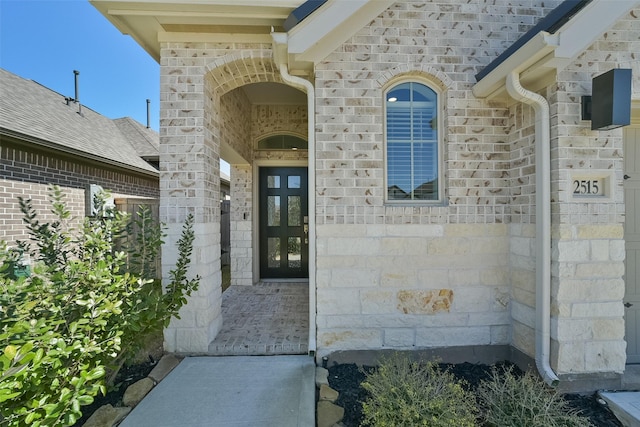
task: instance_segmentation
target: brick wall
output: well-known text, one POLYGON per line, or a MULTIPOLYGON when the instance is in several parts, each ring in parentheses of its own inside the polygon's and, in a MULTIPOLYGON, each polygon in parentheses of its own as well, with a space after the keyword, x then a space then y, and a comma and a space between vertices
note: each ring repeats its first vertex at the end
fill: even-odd
POLYGON ((507 344, 511 342, 511 272, 509 263, 511 214, 515 211, 527 223, 532 221, 533 160, 529 144, 533 141, 530 109, 491 104, 473 97, 471 90, 478 72, 559 2, 530 1, 514 6, 506 2, 480 3, 399 1, 316 66, 317 131, 318 335, 319 355, 344 349, 436 347, 507 344), (442 206, 393 206, 384 203, 384 88, 400 77, 427 79, 442 91, 446 203, 442 206), (511 136, 517 122, 519 137, 511 136))
POLYGON ((60 186, 64 191, 65 199, 74 219, 70 224, 74 227, 79 227, 85 214, 85 190, 87 185, 94 184, 112 192, 113 197, 159 197, 159 183, 157 179, 119 171, 95 165, 82 163, 72 159, 14 147, 4 143, 0 150, 0 234, 0 240, 4 240, 11 246, 18 240, 28 240, 28 234, 23 224, 18 202, 18 197, 32 200, 41 221, 49 221, 53 219, 48 194, 48 186, 52 184, 60 186))
MULTIPOLYGON (((512 344, 527 355, 534 355, 535 267, 535 199, 534 116, 531 108, 518 104, 487 102, 471 95, 476 74, 561 1, 524 0, 515 5, 505 0, 490 3, 407 0, 396 3, 316 66, 316 163, 316 179, 318 355, 342 349, 435 347, 480 344, 512 344), (398 78, 414 76, 429 79, 442 91, 446 202, 441 206, 393 206, 384 203, 384 88, 398 78)), ((637 9, 558 77, 558 82, 541 92, 550 100, 552 112, 553 288, 553 366, 563 372, 583 373, 620 370, 621 344, 619 307, 604 316, 592 315, 620 306, 622 205, 617 187, 610 202, 597 204, 572 201, 567 192, 572 170, 608 169, 618 181, 621 168, 621 132, 593 133, 579 119, 579 95, 588 93, 590 77, 616 65, 635 64, 637 16, 637 9), (587 292, 602 278, 590 277, 589 264, 607 267, 605 281, 612 291, 595 297, 587 292), (612 332, 610 340, 594 336, 595 330, 612 332), (572 332, 590 331, 591 335, 571 339, 572 332), (581 353, 581 361, 570 358, 581 353)), ((187 321, 168 332, 170 348, 203 349, 214 332, 219 301, 215 261, 209 259, 217 240, 213 207, 208 204, 217 190, 211 175, 217 171, 221 145, 228 144, 248 162, 232 168, 232 182, 238 203, 235 228, 246 244, 250 240, 253 193, 252 161, 284 157, 271 153, 249 153, 254 137, 269 127, 251 127, 251 138, 225 139, 223 130, 233 116, 231 106, 244 105, 244 101, 220 98, 242 85, 264 81, 282 82, 271 58, 270 45, 195 43, 163 43, 162 53, 162 218, 177 229, 187 212, 193 212, 203 229, 201 252, 195 253, 206 284, 198 298, 207 304, 189 304, 187 321)), ((256 261, 248 258, 253 249, 245 245, 235 268, 244 273, 256 261)), ((252 107, 252 123, 267 117, 267 107, 252 107)), ((246 106, 239 109, 246 118, 246 106)))

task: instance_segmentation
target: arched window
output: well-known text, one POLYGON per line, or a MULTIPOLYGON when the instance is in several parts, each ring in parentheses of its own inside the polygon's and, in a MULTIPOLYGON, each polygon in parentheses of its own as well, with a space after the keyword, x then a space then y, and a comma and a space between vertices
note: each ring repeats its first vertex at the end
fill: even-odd
POLYGON ((391 203, 410 202, 423 203, 442 202, 441 155, 440 138, 438 134, 439 106, 438 93, 427 85, 413 81, 395 84, 385 92, 386 116, 386 183, 387 189, 386 200, 391 203))
POLYGON ((258 141, 257 148, 259 150, 308 150, 308 141, 294 135, 286 134, 276 134, 264 138, 258 141))

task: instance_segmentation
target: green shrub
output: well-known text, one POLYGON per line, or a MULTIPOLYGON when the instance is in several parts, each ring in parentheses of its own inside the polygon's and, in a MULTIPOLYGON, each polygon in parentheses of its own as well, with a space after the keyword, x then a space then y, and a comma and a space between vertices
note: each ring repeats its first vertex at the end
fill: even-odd
POLYGON ((441 427, 470 427, 476 425, 476 414, 475 397, 464 389, 450 372, 441 370, 436 362, 429 362, 422 364, 411 362, 406 358, 396 355, 382 361, 377 369, 367 374, 362 386, 370 394, 363 403, 364 425, 379 427, 414 427, 418 426, 441 427))
MULTIPOLYGON (((55 222, 43 224, 39 222, 30 201, 20 200, 22 211, 36 249, 27 243, 20 245, 37 261, 30 276, 13 279, 6 274, 6 267, 14 255, 7 251, 6 244, 0 241, 0 426, 71 426, 82 415, 81 406, 92 403, 95 395, 106 390, 106 375, 117 372, 124 360, 135 352, 143 336, 162 329, 178 312, 190 294, 198 288, 199 278, 187 279, 187 271, 194 238, 192 217, 187 218, 179 244, 179 258, 165 291, 154 278, 127 272, 127 254, 117 249, 117 242, 126 230, 128 219, 126 214, 104 210, 103 200, 96 201, 105 216, 85 218, 82 229, 77 232, 66 226, 71 215, 65 206, 62 190, 52 186, 51 197, 55 222)), ((161 239, 154 238, 150 245, 160 245, 161 239)), ((139 267, 140 273, 145 274, 145 267, 139 267)), ((146 254, 136 259, 149 259, 146 254)))
POLYGON ((521 427, 587 427, 592 425, 587 419, 580 417, 577 411, 570 409, 567 403, 557 391, 551 388, 538 377, 528 371, 522 376, 515 375, 512 368, 502 371, 494 368, 491 379, 483 382, 478 389, 478 397, 484 410, 486 425, 492 427, 514 426, 521 427))

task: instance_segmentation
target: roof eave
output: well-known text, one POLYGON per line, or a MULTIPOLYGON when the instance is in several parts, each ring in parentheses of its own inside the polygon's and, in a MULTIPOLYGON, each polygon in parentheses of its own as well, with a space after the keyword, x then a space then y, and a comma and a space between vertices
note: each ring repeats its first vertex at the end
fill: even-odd
POLYGON ((114 160, 78 150, 73 149, 56 143, 17 132, 4 128, 0 128, 0 137, 3 136, 9 138, 17 144, 32 145, 42 149, 49 150, 80 158, 87 160, 92 161, 144 175, 155 178, 159 178, 159 172, 145 169, 119 162, 114 160))
POLYGON ((271 0, 267 3, 263 0, 187 0, 180 1, 170 0, 89 0, 92 5, 122 33, 130 36, 152 57, 159 62, 161 55, 161 43, 166 42, 176 42, 193 41, 216 42, 238 41, 243 42, 269 42, 269 26, 280 27, 292 10, 300 5, 301 0, 271 0), (255 34, 255 27, 261 27, 263 34, 255 34), (245 26, 253 29, 243 32, 245 26))
POLYGON ((605 0, 593 0, 566 22, 553 34, 543 31, 537 34, 476 83, 473 87, 473 93, 477 98, 499 99, 507 96, 505 87, 506 75, 513 71, 521 73, 527 79, 522 80, 523 84, 534 84, 538 82, 548 82, 550 78, 570 64, 576 57, 590 46, 621 17, 640 3, 638 0, 621 0, 613 2, 605 0))
POLYGON ((347 1, 329 0, 320 6, 288 32, 288 53, 294 57, 296 62, 303 62, 316 63, 324 59, 342 44, 393 4, 396 0, 353 0, 347 1))
POLYGON ((479 98, 498 98, 504 93, 506 94, 505 86, 506 76, 512 71, 523 71, 541 66, 542 61, 546 62, 550 56, 558 46, 558 42, 557 37, 544 31, 537 34, 494 69, 474 85, 472 90, 474 95, 479 98))

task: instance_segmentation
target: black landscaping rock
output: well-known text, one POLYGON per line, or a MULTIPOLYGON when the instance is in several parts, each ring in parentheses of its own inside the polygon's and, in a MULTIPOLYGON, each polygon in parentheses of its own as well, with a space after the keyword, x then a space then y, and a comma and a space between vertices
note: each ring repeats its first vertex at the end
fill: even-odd
MULTIPOLYGON (((344 417, 342 422, 345 427, 359 427, 363 419, 362 410, 362 402, 367 398, 367 393, 360 385, 365 379, 365 372, 369 372, 374 367, 365 367, 361 370, 356 364, 336 364, 328 368, 329 374, 328 378, 330 387, 341 393, 336 403, 345 409, 344 417)), ((622 425, 607 407, 598 403, 596 395, 565 394, 564 396, 571 408, 580 411, 581 415, 587 418, 597 427, 622 427, 622 425)), ((516 375, 524 374, 518 367, 508 362, 502 362, 492 365, 464 363, 458 364, 440 364, 441 368, 447 369, 454 374, 457 378, 465 381, 471 391, 475 390, 482 381, 490 379, 493 366, 500 371, 511 368, 516 375)))

